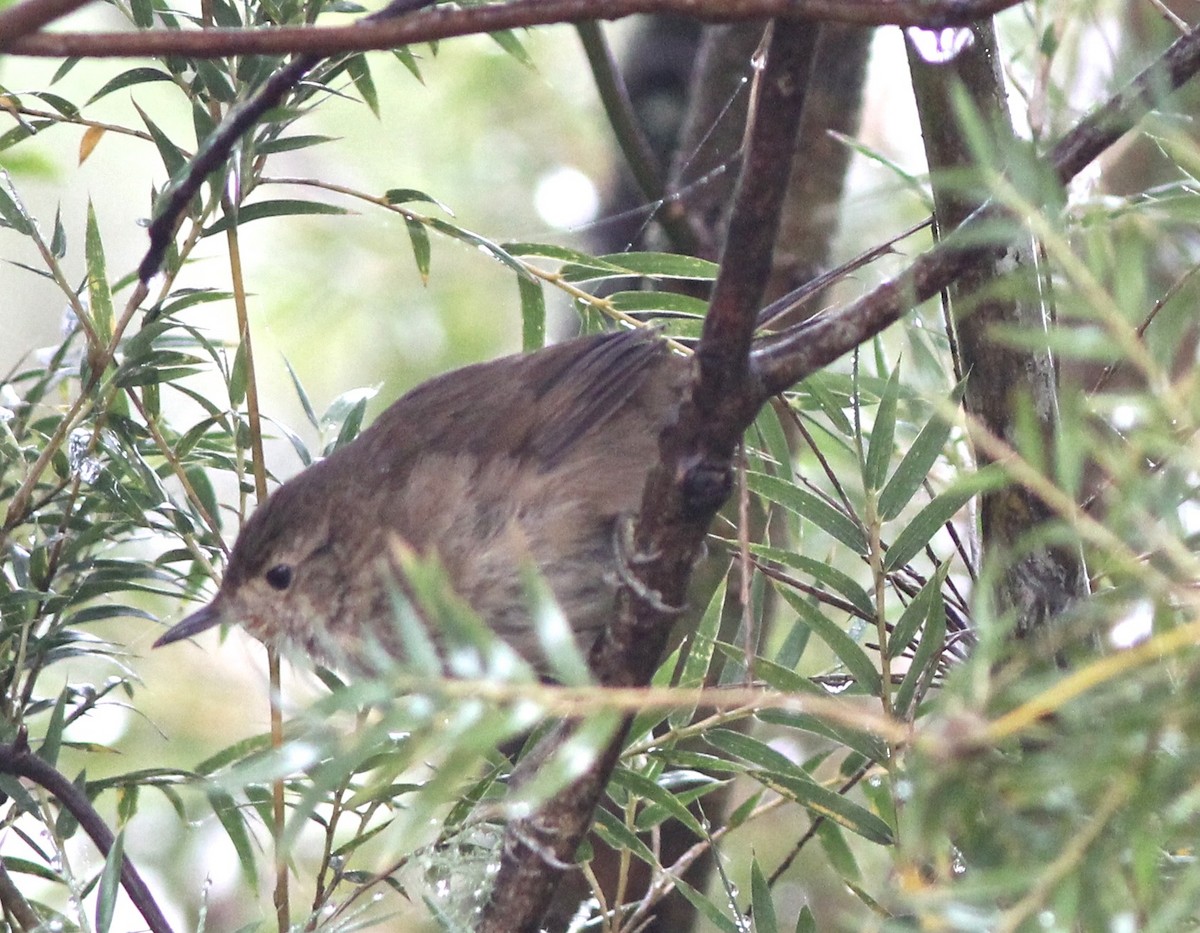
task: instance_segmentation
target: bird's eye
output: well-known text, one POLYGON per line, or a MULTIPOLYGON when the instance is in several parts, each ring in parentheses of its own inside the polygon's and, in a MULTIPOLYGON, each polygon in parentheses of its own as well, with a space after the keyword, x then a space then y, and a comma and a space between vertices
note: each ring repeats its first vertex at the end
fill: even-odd
POLYGON ((286 564, 279 564, 266 571, 265 578, 269 585, 273 588, 280 591, 286 590, 290 586, 293 576, 293 570, 291 566, 286 564))

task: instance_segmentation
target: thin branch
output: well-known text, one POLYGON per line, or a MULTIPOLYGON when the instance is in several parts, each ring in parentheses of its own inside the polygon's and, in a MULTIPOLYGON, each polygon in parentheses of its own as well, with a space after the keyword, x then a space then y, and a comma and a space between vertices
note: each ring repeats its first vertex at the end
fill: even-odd
POLYGON ((964 25, 1016 5, 1022 0, 515 0, 463 9, 439 8, 418 18, 335 27, 295 27, 90 33, 43 33, 0 44, 0 49, 11 54, 42 57, 81 56, 95 58, 157 56, 175 54, 201 58, 254 54, 270 55, 293 54, 328 56, 358 51, 385 50, 408 44, 481 33, 601 19, 614 20, 637 14, 675 13, 711 22, 777 17, 871 25, 917 26, 933 29, 964 25))
POLYGON ((699 238, 689 225, 687 215, 678 201, 667 201, 663 169, 637 117, 628 91, 599 23, 594 21, 586 21, 576 25, 602 104, 626 161, 645 199, 651 202, 661 202, 664 208, 655 216, 677 250, 688 255, 697 255, 699 238))
MULTIPOLYGON (((148 231, 150 245, 138 268, 139 281, 148 282, 157 272, 191 201, 209 175, 223 165, 237 141, 268 111, 279 104, 285 94, 297 85, 320 61, 320 56, 310 53, 298 56, 278 70, 244 103, 230 110, 223 122, 205 141, 189 164, 187 174, 155 203, 154 216, 148 231)), ((370 23, 393 17, 403 18, 407 14, 436 0, 394 0, 387 7, 361 20, 364 28, 370 23)), ((207 29, 201 35, 210 35, 217 30, 207 29)))
MULTIPOLYGON (((31 751, 23 734, 14 743, 0 745, 0 772, 27 779, 44 788, 72 815, 106 859, 114 843, 114 835, 85 794, 60 772, 31 751)), ((172 933, 171 929, 146 885, 127 856, 122 856, 121 883, 153 933, 172 933)))

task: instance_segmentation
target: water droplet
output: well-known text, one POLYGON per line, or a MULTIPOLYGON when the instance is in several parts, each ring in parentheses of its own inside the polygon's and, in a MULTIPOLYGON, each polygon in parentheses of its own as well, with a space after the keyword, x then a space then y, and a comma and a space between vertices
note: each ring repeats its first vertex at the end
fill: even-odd
POLYGON ((969 28, 946 28, 939 30, 930 30, 911 26, 907 31, 908 38, 922 59, 931 64, 944 64, 951 61, 974 44, 974 36, 969 28))
POLYGON ((92 433, 90 429, 81 427, 71 431, 68 442, 68 461, 71 469, 83 483, 90 485, 95 483, 100 477, 102 470, 102 465, 100 461, 91 455, 92 433))
POLYGON ((1120 649, 1130 648, 1148 638, 1152 634, 1154 614, 1153 604, 1148 600, 1139 600, 1129 607, 1124 616, 1113 625, 1109 632, 1109 639, 1113 647, 1120 649))

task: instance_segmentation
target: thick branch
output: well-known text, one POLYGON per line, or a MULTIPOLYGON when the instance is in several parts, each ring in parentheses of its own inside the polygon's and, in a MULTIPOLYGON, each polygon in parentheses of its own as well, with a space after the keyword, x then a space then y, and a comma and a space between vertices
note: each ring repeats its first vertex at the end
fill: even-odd
POLYGON ((0 47, 12 54, 45 57, 128 57, 176 54, 204 58, 251 54, 308 54, 324 56, 356 51, 385 50, 408 44, 464 35, 550 24, 624 18, 634 14, 675 13, 707 21, 726 21, 777 16, 868 25, 922 26, 933 29, 966 24, 1018 4, 1021 0, 513 0, 503 3, 459 9, 441 8, 416 19, 336 27, 282 27, 266 29, 211 29, 200 31, 155 30, 138 32, 42 34, 24 37, 0 47))
MULTIPOLYGON (((882 284, 852 304, 756 342, 753 363, 761 401, 784 390, 884 330, 917 304, 939 293, 972 266, 1004 252, 1004 243, 980 245, 978 233, 986 226, 1005 216, 1003 209, 992 203, 973 213, 958 230, 916 260, 896 278, 882 284)), ((1057 179, 1064 185, 1126 132, 1170 92, 1177 89, 1200 69, 1200 30, 1194 30, 1176 41, 1161 57, 1145 69, 1128 86, 1084 119, 1050 151, 1048 158, 1057 179)))
MULTIPOLYGON (((1017 328, 1026 333, 1046 333, 1051 323, 1044 302, 1050 299, 1037 279, 1037 245, 1026 228, 1017 228, 1003 255, 967 270, 949 289, 952 323, 961 358, 960 373, 968 373, 964 405, 994 434, 1014 446, 1019 398, 1027 398, 1047 449, 1053 450, 1059 433, 1058 381, 1055 360, 1048 348, 1012 347, 994 336, 1001 328, 1017 328), (990 288, 999 278, 1010 279, 1022 275, 1029 285, 1021 294, 996 292, 990 288)), ((1015 142, 992 23, 983 21, 972 28, 973 43, 948 62, 929 63, 909 40, 909 60, 933 188, 938 229, 953 229, 982 204, 983 190, 965 190, 948 182, 954 169, 976 169, 979 163, 955 114, 956 93, 965 94, 996 141, 992 151, 1011 151, 1015 142)), ((1000 611, 1014 614, 1017 633, 1034 633, 1062 616, 1068 607, 1087 595, 1088 583, 1081 548, 1037 543, 1014 551, 1017 544, 1054 519, 1054 512, 1030 489, 1017 485, 984 493, 980 500, 981 549, 985 560, 1002 559, 1004 568, 989 589, 1000 611)))
MULTIPOLYGON (((682 604, 692 564, 713 514, 727 493, 732 453, 744 429, 749 340, 767 276, 817 32, 815 24, 776 21, 768 50, 724 254, 705 333, 699 346, 695 401, 684 405, 678 422, 666 431, 660 443, 663 462, 651 473, 639 515, 637 549, 641 557, 632 559, 642 583, 621 590, 619 616, 594 649, 590 661, 597 678, 606 686, 637 686, 649 683, 676 615, 668 606, 682 604)), ((496 886, 477 928, 478 933, 518 933, 536 930, 557 883, 590 825, 592 812, 617 761, 630 722, 627 718, 616 736, 585 774, 538 808, 535 815, 509 823, 496 886)), ((532 753, 532 761, 543 760, 569 738, 578 724, 565 722, 532 753)))
MULTIPOLYGON (((72 814, 106 859, 114 843, 113 833, 96 811, 85 794, 60 772, 32 752, 22 737, 16 743, 0 745, 0 772, 31 780, 45 789, 72 814)), ((121 871, 121 883, 153 933, 171 933, 171 928, 162 914, 144 882, 128 858, 123 856, 121 871)))

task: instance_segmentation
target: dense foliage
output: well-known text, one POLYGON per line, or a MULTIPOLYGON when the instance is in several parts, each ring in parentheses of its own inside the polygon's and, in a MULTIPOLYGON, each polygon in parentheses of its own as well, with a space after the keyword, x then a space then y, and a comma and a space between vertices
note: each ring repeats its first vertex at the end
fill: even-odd
MULTIPOLYGON (((0 905, 13 929, 140 929, 141 919, 116 891, 122 849, 149 880, 176 929, 270 928, 275 867, 287 869, 295 929, 466 929, 487 890, 506 815, 523 811, 602 745, 624 708, 641 709, 592 836, 579 855, 584 877, 597 884, 575 927, 632 931, 673 891, 695 907, 707 929, 1179 930, 1197 925, 1197 438, 1192 302, 1199 161, 1184 98, 1165 105, 1137 129, 1137 140, 1086 183, 1046 198, 1036 159, 992 164, 957 182, 1019 207, 1040 246, 1039 278, 992 285, 1054 306, 1056 319, 1046 334, 1014 331, 995 335, 1008 348, 1050 347, 1063 363, 1058 438, 1045 438, 1027 398, 1014 399, 1016 431, 1002 441, 959 409, 968 373, 960 372, 940 304, 919 307, 898 326, 766 408, 746 438, 745 468, 733 503, 714 527, 692 614, 646 696, 605 695, 569 644, 553 660, 558 685, 544 684, 447 594, 436 566, 414 562, 418 599, 444 621, 452 681, 419 626, 404 626, 412 661, 372 682, 298 663, 281 702, 287 712, 281 743, 268 730, 266 678, 240 633, 149 657, 149 644, 187 605, 211 592, 239 524, 266 487, 352 439, 366 421, 376 375, 353 369, 313 402, 305 371, 322 380, 356 311, 311 308, 287 278, 352 298, 408 276, 418 310, 400 320, 372 318, 364 342, 422 346, 439 307, 459 316, 441 327, 443 343, 474 328, 520 335, 527 349, 546 341, 547 317, 567 309, 582 329, 653 322, 684 343, 697 334, 715 264, 696 258, 646 250, 600 256, 567 235, 526 238, 528 180, 555 122, 571 124, 566 148, 599 149, 593 114, 521 113, 521 92, 485 86, 489 68, 529 87, 532 100, 549 79, 585 100, 560 31, 499 34, 460 53, 453 44, 326 60, 248 135, 192 204, 148 299, 130 306, 142 240, 131 232, 229 109, 267 79, 280 62, 266 57, 65 62, 44 81, 5 59, 0 91, 0 251, 39 290, 2 298, 4 327, 66 307, 62 333, 45 350, 8 346, 0 380, 0 742, 28 745, 90 799, 120 841, 106 863, 44 787, 1 773, 0 905), (469 168, 450 169, 444 190, 362 153, 362 141, 401 148, 388 99, 476 77, 457 92, 529 120, 484 142, 455 139, 469 168), (1092 593, 1042 632, 1019 638, 1020 619, 991 596, 1011 561, 1040 546, 1083 549, 1092 593), (1021 488, 1053 514, 1007 550, 979 553, 972 503, 981 492, 1021 488), (588 741, 555 757, 519 800, 504 794, 511 759, 529 734, 562 715, 588 715, 588 741), (31 209, 28 193, 98 166, 136 178, 128 197, 111 198, 90 175, 95 201, 31 209), (471 202, 498 176, 518 192, 471 202), (705 882, 686 869, 710 851, 716 870, 705 882), (686 846, 661 845, 668 824, 683 824, 686 846), (296 351, 293 365, 278 366, 263 344, 296 351), (474 171, 480 186, 460 196, 453 181, 474 171)), ((1001 21, 1017 120, 1037 143, 1052 139, 1105 94, 1087 60, 1102 36, 1129 26, 1133 3, 1030 2, 1001 21)), ((893 159, 915 145, 862 135, 852 146, 871 189, 853 189, 844 204, 846 258, 900 231, 932 209, 928 178, 893 159)), ((155 0, 108 6, 133 27, 310 22, 353 5, 215 2, 187 11, 155 0)), ((854 294, 902 266, 897 254, 879 258, 829 293, 854 294)), ((454 134, 457 97, 406 135, 454 134)), ((1108 57, 1116 62, 1150 57, 1130 37, 1108 57)), ((547 603, 537 615, 550 641, 564 622, 547 603)), ((896 246, 909 255, 928 247, 927 229, 896 246)))

